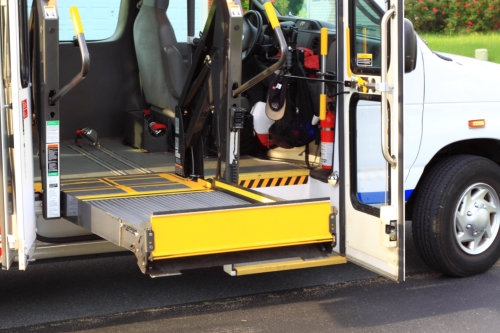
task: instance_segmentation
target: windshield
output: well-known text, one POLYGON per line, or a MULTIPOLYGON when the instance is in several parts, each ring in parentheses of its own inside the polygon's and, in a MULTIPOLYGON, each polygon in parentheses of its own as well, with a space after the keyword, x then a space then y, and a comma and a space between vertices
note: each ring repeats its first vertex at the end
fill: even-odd
POLYGON ((293 16, 327 22, 335 23, 335 0, 270 0, 281 16, 293 16))

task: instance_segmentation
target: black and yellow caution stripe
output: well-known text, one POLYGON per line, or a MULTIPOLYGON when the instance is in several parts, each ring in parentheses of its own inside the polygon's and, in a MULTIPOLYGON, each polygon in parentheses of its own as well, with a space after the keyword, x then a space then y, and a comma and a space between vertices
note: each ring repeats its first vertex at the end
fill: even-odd
POLYGON ((309 179, 309 171, 305 169, 290 169, 292 170, 275 171, 271 172, 257 173, 245 173, 240 175, 239 185, 248 188, 274 187, 277 186, 300 185, 307 184, 309 179))

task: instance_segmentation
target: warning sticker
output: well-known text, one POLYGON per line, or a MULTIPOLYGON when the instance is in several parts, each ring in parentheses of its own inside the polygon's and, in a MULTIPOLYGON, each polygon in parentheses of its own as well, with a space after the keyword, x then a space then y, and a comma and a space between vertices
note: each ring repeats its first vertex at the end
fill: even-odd
POLYGON ((28 113, 28 103, 27 99, 23 99, 21 103, 22 105, 22 109, 23 119, 24 119, 28 118, 29 114, 28 113))
POLYGON ((59 144, 52 143, 46 145, 46 176, 45 178, 46 186, 45 190, 46 194, 46 212, 47 218, 56 218, 60 217, 60 183, 59 160, 59 144))
POLYGON ((230 13, 231 17, 241 17, 242 15, 241 9, 239 5, 231 5, 230 8, 230 13))
POLYGON ((57 20, 58 18, 57 10, 56 6, 48 5, 46 6, 44 6, 44 16, 46 20, 57 20))
POLYGON ((46 142, 51 143, 58 143, 59 141, 59 121, 57 120, 53 120, 51 121, 47 121, 46 124, 46 142))
POLYGON ((363 67, 369 67, 373 66, 373 58, 372 54, 364 53, 358 53, 357 56, 357 65, 363 67))
POLYGON ((58 176, 59 174, 59 145, 57 144, 48 144, 47 147, 47 153, 46 151, 47 159, 47 175, 50 176, 58 176))

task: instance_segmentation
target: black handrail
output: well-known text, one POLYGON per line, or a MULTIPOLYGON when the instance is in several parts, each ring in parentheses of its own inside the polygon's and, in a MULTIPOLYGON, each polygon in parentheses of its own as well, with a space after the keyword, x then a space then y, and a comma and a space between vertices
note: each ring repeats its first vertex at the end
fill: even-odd
POLYGON ((82 61, 82 67, 80 71, 69 83, 64 86, 54 95, 49 97, 49 104, 54 105, 61 98, 81 82, 85 79, 90 69, 90 58, 79 13, 77 7, 73 5, 70 9, 71 17, 80 50, 82 61))

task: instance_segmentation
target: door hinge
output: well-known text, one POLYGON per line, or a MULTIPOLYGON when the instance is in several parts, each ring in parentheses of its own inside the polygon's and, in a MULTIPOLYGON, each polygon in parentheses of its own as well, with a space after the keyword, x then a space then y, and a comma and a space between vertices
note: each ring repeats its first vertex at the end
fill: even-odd
POLYGON ((12 234, 8 234, 7 237, 8 248, 13 250, 17 250, 18 248, 18 246, 17 237, 16 237, 12 234))
POLYGON ((332 235, 332 248, 336 246, 337 241, 336 236, 336 218, 338 214, 338 210, 336 207, 332 207, 332 212, 329 216, 329 220, 330 232, 332 235))

